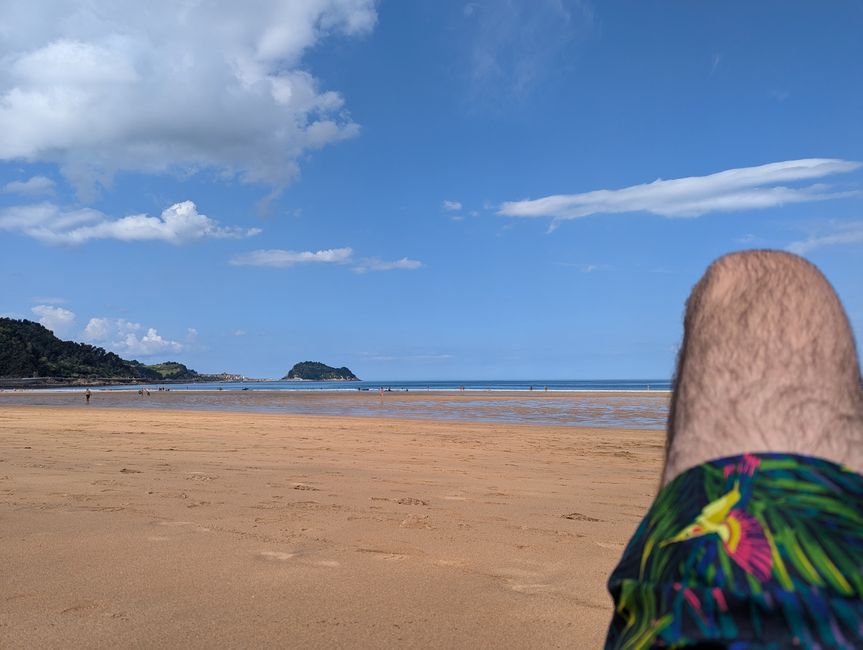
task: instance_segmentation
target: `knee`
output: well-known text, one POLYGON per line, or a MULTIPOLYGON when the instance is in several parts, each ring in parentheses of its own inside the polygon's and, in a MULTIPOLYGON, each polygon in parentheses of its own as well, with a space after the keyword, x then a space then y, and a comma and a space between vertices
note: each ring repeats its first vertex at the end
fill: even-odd
POLYGON ((767 308, 773 305, 793 307, 806 300, 817 301, 838 302, 832 289, 826 279, 814 265, 799 256, 781 251, 765 250, 754 250, 732 253, 719 258, 710 265, 693 293, 710 305, 753 307, 767 308))
MULTIPOLYGON (((723 340, 737 350, 757 344, 758 349, 772 349, 777 358, 807 352, 823 360, 849 356, 856 359, 853 337, 841 303, 827 280, 815 266, 798 256, 780 251, 758 250, 730 254, 720 258, 711 265, 693 291, 688 303, 685 326, 688 334, 697 339, 706 337, 713 342, 723 340)), ((723 345, 726 354, 732 351, 723 345)))

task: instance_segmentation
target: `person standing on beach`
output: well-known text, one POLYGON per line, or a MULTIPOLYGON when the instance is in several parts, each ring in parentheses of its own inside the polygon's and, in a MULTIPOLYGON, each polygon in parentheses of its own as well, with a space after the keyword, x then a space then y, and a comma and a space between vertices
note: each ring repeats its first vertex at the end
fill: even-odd
POLYGON ((771 251, 752 251, 722 257, 710 266, 688 299, 667 429, 666 458, 658 494, 607 583, 616 606, 606 641, 606 648, 695 647, 744 648, 863 648, 863 391, 853 335, 841 303, 825 278, 813 265, 794 255, 771 251))
POLYGON ((91 392, 89 388, 88 387, 85 391, 85 403, 89 405, 91 397, 91 392))

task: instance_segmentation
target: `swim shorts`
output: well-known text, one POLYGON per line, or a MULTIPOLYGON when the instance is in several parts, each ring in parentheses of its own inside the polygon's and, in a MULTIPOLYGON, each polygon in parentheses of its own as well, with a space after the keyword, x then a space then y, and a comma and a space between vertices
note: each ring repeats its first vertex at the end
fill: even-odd
POLYGON ((863 647, 863 477, 847 468, 825 460, 792 454, 746 454, 708 462, 686 471, 662 489, 625 550, 607 585, 616 605, 605 648, 685 647, 751 649, 863 647))

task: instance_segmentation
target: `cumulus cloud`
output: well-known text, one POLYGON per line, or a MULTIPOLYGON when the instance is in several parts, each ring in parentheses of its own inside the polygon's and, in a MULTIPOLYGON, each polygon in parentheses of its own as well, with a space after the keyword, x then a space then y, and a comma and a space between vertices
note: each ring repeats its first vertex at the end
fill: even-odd
POLYGON ((113 219, 94 209, 65 210, 52 203, 43 203, 8 207, 0 210, 0 230, 18 232, 50 244, 82 244, 94 239, 112 239, 124 241, 161 241, 173 244, 183 244, 199 240, 217 238, 242 238, 256 235, 261 232, 258 228, 245 229, 234 227, 222 227, 214 220, 198 212, 195 204, 191 200, 169 206, 158 218, 142 214, 113 219))
POLYGON ((55 186, 54 181, 44 176, 34 176, 24 181, 12 181, 3 186, 3 192, 8 193, 13 193, 32 196, 46 194, 52 194, 55 186))
POLYGON ((118 318, 109 318, 91 318, 84 329, 82 337, 84 341, 101 346, 121 355, 134 356, 152 356, 183 351, 185 347, 183 343, 163 338, 156 329, 151 327, 144 329, 141 324, 118 318))
POLYGON ((442 203, 442 208, 446 211, 456 211, 461 210, 463 206, 461 202, 457 201, 444 200, 442 203))
POLYGON ((859 244, 863 243, 863 220, 843 223, 834 223, 822 234, 811 236, 807 239, 793 242, 787 246, 787 251, 802 255, 821 247, 840 245, 859 244))
POLYGON ((68 333, 74 324, 76 317, 75 313, 65 308, 47 305, 44 304, 35 306, 30 310, 39 317, 39 323, 59 336, 68 333))
POLYGON ((595 215, 644 211, 667 217, 696 217, 713 212, 729 212, 768 208, 785 204, 833 199, 855 195, 851 192, 835 192, 820 184, 798 187, 789 187, 780 184, 812 180, 855 170, 862 166, 859 162, 833 159, 802 159, 728 170, 705 176, 656 181, 615 190, 602 190, 566 195, 554 195, 532 200, 505 202, 499 207, 498 214, 515 217, 549 217, 553 219, 552 228, 560 221, 595 215))
POLYGON ((282 186, 296 175, 302 153, 357 135, 359 127, 351 119, 338 92, 321 89, 318 80, 303 66, 303 54, 329 36, 357 36, 370 32, 376 21, 374 0, 261 0, 252 9, 241 3, 99 0, 85 3, 12 3, 5 7, 0 43, 0 159, 56 163, 82 195, 91 195, 97 184, 105 185, 116 171, 160 172, 211 169, 243 181, 282 186))
POLYGON ((414 260, 403 257, 402 259, 394 261, 384 261, 377 258, 364 258, 358 264, 353 267, 353 271, 358 273, 375 272, 395 270, 414 270, 422 267, 422 263, 418 260, 414 260))
POLYGON ((235 257, 230 260, 230 265, 237 266, 282 267, 289 267, 297 264, 314 263, 333 263, 342 264, 350 262, 353 251, 350 247, 321 250, 316 252, 306 251, 294 251, 278 249, 265 249, 252 251, 235 257))

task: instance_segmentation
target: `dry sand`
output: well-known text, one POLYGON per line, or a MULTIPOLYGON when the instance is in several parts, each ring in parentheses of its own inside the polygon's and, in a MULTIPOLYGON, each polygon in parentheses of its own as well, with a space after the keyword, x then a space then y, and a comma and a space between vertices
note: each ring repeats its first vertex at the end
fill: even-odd
POLYGON ((420 647, 457 648, 600 647, 612 611, 604 582, 657 489, 664 434, 654 431, 243 413, 21 406, 1 403, 0 424, 0 647, 420 647))

